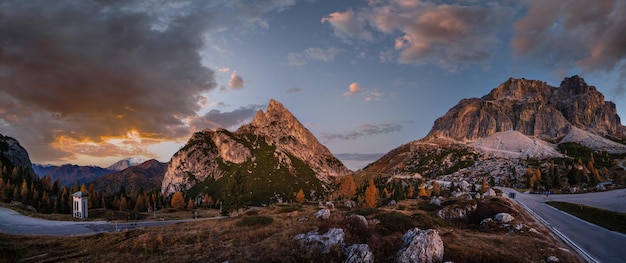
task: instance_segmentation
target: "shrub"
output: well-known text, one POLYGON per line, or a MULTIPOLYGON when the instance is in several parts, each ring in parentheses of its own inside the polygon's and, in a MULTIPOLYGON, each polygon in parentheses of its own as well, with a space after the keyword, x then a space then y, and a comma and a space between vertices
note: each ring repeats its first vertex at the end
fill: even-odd
POLYGON ((272 223, 273 223, 274 219, 270 217, 260 216, 253 216, 249 217, 245 217, 240 220, 235 225, 241 227, 246 226, 259 226, 268 225, 272 223))
POLYGON ((390 213, 377 215, 375 218, 379 219, 384 227, 389 230, 395 232, 401 232, 403 233, 410 229, 414 228, 416 225, 416 219, 406 215, 396 212, 392 212, 390 213))

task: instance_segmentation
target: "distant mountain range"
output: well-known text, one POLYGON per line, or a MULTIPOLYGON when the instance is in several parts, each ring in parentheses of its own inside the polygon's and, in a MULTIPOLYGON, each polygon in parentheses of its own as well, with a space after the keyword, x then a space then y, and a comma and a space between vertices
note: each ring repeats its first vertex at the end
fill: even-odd
POLYGON ((111 174, 143 163, 145 160, 138 158, 128 158, 119 161, 105 168, 97 166, 82 166, 70 164, 66 164, 58 166, 56 165, 33 164, 32 167, 34 171, 39 177, 50 176, 53 182, 58 179, 63 186, 72 186, 75 182, 79 185, 83 183, 87 184, 92 182, 104 175, 111 174))
POLYGON ((147 191, 160 188, 162 183, 163 177, 167 168, 167 163, 163 163, 153 159, 141 163, 127 168, 123 170, 114 172, 106 175, 101 176, 94 181, 93 182, 97 191, 104 193, 109 193, 111 194, 119 192, 122 185, 128 191, 134 189, 138 191, 142 189, 147 191))

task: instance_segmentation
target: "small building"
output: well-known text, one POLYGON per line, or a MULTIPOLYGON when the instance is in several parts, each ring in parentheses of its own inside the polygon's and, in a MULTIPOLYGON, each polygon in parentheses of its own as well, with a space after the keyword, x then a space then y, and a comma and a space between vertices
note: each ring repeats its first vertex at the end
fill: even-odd
POLYGON ((88 194, 81 191, 78 191, 72 195, 73 197, 73 216, 77 218, 83 219, 88 217, 88 194))

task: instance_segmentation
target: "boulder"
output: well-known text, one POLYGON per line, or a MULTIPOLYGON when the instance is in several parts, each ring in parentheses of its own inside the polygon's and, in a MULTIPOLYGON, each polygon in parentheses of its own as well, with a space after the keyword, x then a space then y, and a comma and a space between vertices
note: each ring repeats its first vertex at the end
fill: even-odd
POLYGON ((559 262, 559 259, 555 256, 550 256, 547 258, 547 262, 559 262))
POLYGON ((329 209, 321 209, 313 215, 316 216, 314 217, 324 220, 328 220, 330 217, 331 213, 329 209))
POLYGON ((330 228, 329 231, 322 235, 315 231, 309 232, 306 234, 299 234, 294 237, 294 241, 295 241, 303 248, 310 250, 318 250, 325 254, 330 253, 332 247, 343 247, 345 244, 345 235, 343 229, 339 228, 330 228))
POLYGON ((387 205, 388 206, 394 206, 398 203, 394 200, 391 200, 387 205))
POLYGON ((493 189, 489 188, 483 193, 482 197, 484 198, 493 197, 497 196, 496 195, 496 193, 493 189))
POLYGON ((443 197, 439 196, 440 197, 431 197, 430 204, 437 205, 437 206, 441 206, 442 200, 443 202, 443 197))
POLYGON ((464 181, 461 181, 459 185, 461 190, 466 192, 470 190, 470 185, 467 181, 463 180, 464 181))
POLYGON ((367 227, 368 225, 368 220, 364 216, 356 214, 351 214, 353 215, 346 216, 346 219, 353 219, 358 222, 360 222, 363 226, 367 227))
POLYGON ((507 213, 498 213, 494 218, 495 221, 500 224, 505 224, 513 221, 515 218, 511 215, 507 213))
POLYGON ((496 228, 497 226, 497 224, 490 218, 486 218, 480 222, 479 230, 485 232, 483 231, 487 231, 493 228, 496 228))
POLYGON ((442 262, 444 253, 444 245, 442 240, 437 231, 432 229, 424 230, 419 231, 418 227, 408 231, 402 236, 403 245, 399 252, 396 254, 395 261, 400 263, 405 262, 416 262, 425 263, 442 262))
POLYGON ((352 208, 356 207, 356 202, 355 202, 351 200, 348 200, 344 202, 344 206, 348 208, 352 208))
POLYGON ((333 203, 329 201, 328 200, 325 204, 326 208, 330 209, 334 209, 335 208, 333 203))
POLYGON ((373 263, 374 261, 374 256, 371 250, 370 249, 368 244, 354 244, 347 248, 346 249, 345 253, 347 256, 346 263, 373 263))
POLYGON ((477 204, 470 204, 465 207, 450 207, 452 206, 445 207, 437 212, 437 216, 438 216, 443 219, 450 220, 456 220, 460 219, 463 220, 467 219, 467 218, 471 212, 475 211, 477 207, 477 204))

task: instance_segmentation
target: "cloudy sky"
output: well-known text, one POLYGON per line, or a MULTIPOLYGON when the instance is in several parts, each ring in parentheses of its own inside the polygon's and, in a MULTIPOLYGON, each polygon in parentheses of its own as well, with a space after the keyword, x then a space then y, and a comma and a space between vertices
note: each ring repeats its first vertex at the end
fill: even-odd
POLYGON ((605 0, 516 1, 438 0, 311 0, 307 1, 285 0, 239 1, 233 0, 81 0, 5 0, 0 3, 0 133, 18 139, 36 163, 97 165, 106 166, 122 158, 137 156, 167 161, 186 141, 193 131, 221 127, 233 130, 250 121, 257 110, 265 108, 270 98, 280 101, 328 147, 352 169, 359 168, 395 147, 426 135, 435 120, 463 98, 482 96, 510 77, 543 80, 556 87, 564 77, 578 74, 617 104, 619 115, 626 116, 626 2, 605 0))

